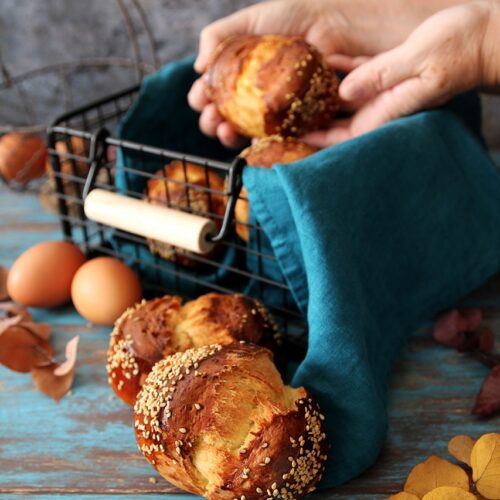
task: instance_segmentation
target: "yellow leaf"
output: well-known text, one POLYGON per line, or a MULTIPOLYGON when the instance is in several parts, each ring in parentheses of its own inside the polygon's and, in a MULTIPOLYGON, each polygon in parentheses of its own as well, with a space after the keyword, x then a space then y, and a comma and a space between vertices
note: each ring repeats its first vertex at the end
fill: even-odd
POLYGON ((422 500, 477 500, 477 497, 473 494, 460 488, 455 487, 443 486, 435 489, 425 495, 422 500))
POLYGON ((467 491, 469 490, 469 479, 466 473, 462 468, 436 456, 433 455, 424 462, 417 465, 413 468, 409 475, 404 488, 405 491, 417 495, 420 499, 427 493, 440 486, 452 486, 460 488, 467 491))
POLYGON ((451 455, 458 460, 470 466, 471 465, 470 458, 473 447, 476 441, 465 435, 459 435, 451 439, 448 444, 448 450, 451 455))
POLYGON ((472 450, 471 457, 471 464, 473 471, 473 479, 479 493, 488 499, 493 500, 500 499, 500 434, 493 433, 483 435, 475 444, 472 450))
POLYGON ((419 497, 411 493, 405 492, 401 492, 388 498, 387 500, 419 500, 419 497))

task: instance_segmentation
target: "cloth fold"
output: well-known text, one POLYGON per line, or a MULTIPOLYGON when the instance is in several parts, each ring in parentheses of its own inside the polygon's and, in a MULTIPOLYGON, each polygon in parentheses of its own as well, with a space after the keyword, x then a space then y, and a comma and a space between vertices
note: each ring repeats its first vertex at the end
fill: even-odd
MULTIPOLYGON (((485 151, 479 132, 480 117, 477 96, 467 94, 443 109, 422 113, 393 122, 369 134, 322 151, 294 164, 278 165, 272 169, 244 168, 244 181, 250 201, 251 221, 259 221, 277 258, 277 267, 267 269, 273 277, 280 268, 301 311, 308 317, 309 343, 306 357, 293 374, 292 385, 305 385, 319 402, 324 413, 332 449, 321 487, 330 487, 354 478, 374 462, 385 439, 387 425, 386 408, 388 379, 402 344, 421 323, 431 320, 436 313, 451 306, 500 269, 500 177, 485 151)), ((140 96, 127 115, 118 133, 121 138, 211 158, 230 158, 233 154, 199 132, 197 115, 189 108, 185 97, 196 75, 192 69, 192 58, 170 64, 144 81, 140 96)), ((119 167, 136 165, 140 157, 125 149, 119 153, 117 189, 141 192, 144 188, 142 176, 129 176, 119 167)), ((150 173, 162 165, 156 158, 148 158, 142 163, 150 173)), ((170 286, 169 277, 158 273, 150 277, 170 286)), ((146 249, 141 249, 144 261, 156 262, 146 249)), ((253 290, 252 283, 240 283, 240 291, 253 290)), ((216 275, 204 278, 217 282, 230 276, 216 275)), ((265 299, 280 300, 270 292, 265 299)), ((246 264, 252 272, 252 259, 246 259, 246 264)), ((190 293, 207 291, 193 287, 190 293)), ((130 248, 131 257, 138 249, 130 248)))
POLYGON ((243 176, 253 213, 267 234, 294 294, 307 314, 309 329, 308 354, 293 376, 292 385, 305 385, 318 400, 325 414, 332 449, 321 486, 328 487, 342 483, 359 474, 374 462, 383 444, 387 428, 386 404, 389 376, 401 346, 417 327, 457 301, 500 269, 500 177, 487 155, 475 127, 479 121, 477 97, 462 96, 448 109, 426 112, 398 120, 364 136, 330 148, 294 164, 276 166, 271 170, 247 168, 243 176))

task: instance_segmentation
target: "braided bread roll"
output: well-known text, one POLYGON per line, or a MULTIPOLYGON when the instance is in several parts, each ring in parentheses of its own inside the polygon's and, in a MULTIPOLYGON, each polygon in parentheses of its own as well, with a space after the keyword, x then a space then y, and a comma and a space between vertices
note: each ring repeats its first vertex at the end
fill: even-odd
POLYGON ((207 71, 207 81, 206 92, 208 98, 216 104, 221 115, 234 126, 240 134, 250 137, 261 137, 272 134, 299 136, 305 133, 325 126, 333 117, 339 106, 338 89, 339 82, 333 70, 330 69, 320 52, 299 36, 271 35, 239 35, 229 37, 218 46, 207 71))
MULTIPOLYGON (((285 164, 297 161, 313 154, 319 150, 317 148, 308 145, 292 137, 282 137, 277 135, 273 135, 259 140, 241 152, 239 156, 245 159, 248 164, 257 167, 270 168, 277 163, 285 164)), ((249 229, 247 225, 249 218, 249 205, 246 188, 242 187, 240 197, 237 201, 235 208, 236 232, 244 241, 249 241, 249 229)))
MULTIPOLYGON (((222 194, 224 190, 224 181, 214 171, 189 163, 174 160, 154 174, 165 178, 153 178, 148 181, 146 192, 150 203, 157 205, 167 205, 173 208, 189 208, 195 214, 212 219, 219 230, 221 226, 226 207, 226 197, 222 194), (189 187, 185 183, 193 185, 189 187)), ((148 245, 151 252, 156 253, 166 260, 172 261, 185 267, 195 267, 196 263, 185 250, 178 248, 175 252, 173 247, 166 243, 148 239, 148 245)), ((214 251, 203 256, 211 257, 214 251)))
POLYGON ((317 405, 303 387, 296 389, 284 385, 268 350, 251 344, 237 342, 227 346, 211 345, 178 353, 157 363, 147 378, 135 404, 135 429, 138 445, 145 457, 165 479, 179 487, 212 500, 255 499, 276 498, 297 499, 312 491, 322 475, 328 446, 322 416, 317 405))
POLYGON ((169 355, 195 347, 217 343, 223 345, 239 340, 243 340, 259 344, 276 351, 281 343, 281 335, 276 323, 270 314, 259 301, 240 294, 227 295, 209 293, 183 305, 181 297, 169 295, 140 303, 129 309, 118 319, 111 335, 107 358, 108 381, 118 397, 128 404, 133 405, 145 379, 155 363, 169 355))

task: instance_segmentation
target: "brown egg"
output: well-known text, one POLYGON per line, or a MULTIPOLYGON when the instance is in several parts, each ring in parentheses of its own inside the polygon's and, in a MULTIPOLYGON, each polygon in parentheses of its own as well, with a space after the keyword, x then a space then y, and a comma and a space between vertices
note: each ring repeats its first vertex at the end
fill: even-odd
POLYGON ((86 258, 79 248, 71 243, 58 241, 48 241, 33 246, 18 257, 8 274, 7 283, 7 290, 9 295, 14 301, 26 306, 37 307, 52 307, 61 305, 71 301, 71 284, 74 276, 80 266, 85 262, 86 258))
POLYGON ((16 132, 12 132, 7 134, 0 138, 0 175, 7 181, 15 181, 23 184, 44 174, 47 155, 47 150, 43 141, 39 136, 26 134, 16 132))
POLYGON ((71 294, 74 306, 84 318, 93 323, 105 325, 112 325, 125 310, 142 299, 142 289, 139 279, 132 269, 117 259, 110 257, 98 257, 87 262, 79 269, 74 278, 71 289, 71 294))

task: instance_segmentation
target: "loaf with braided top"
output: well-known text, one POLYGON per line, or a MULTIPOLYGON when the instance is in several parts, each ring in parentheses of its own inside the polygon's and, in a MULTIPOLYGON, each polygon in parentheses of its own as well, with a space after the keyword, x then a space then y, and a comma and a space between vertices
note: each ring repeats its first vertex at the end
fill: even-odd
POLYGON ((135 404, 135 429, 138 445, 145 457, 165 479, 179 487, 212 500, 255 499, 281 498, 287 500, 299 498, 312 491, 322 475, 328 446, 324 428, 324 418, 317 405, 304 388, 294 388, 284 385, 267 349, 248 343, 236 342, 226 346, 216 344, 188 350, 169 357, 157 363, 147 378, 135 404))
POLYGON ((216 293, 209 293, 184 304, 180 297, 167 295, 163 297, 142 302, 127 310, 117 321, 111 336, 107 359, 108 380, 115 393, 126 403, 133 405, 137 395, 146 377, 156 362, 171 354, 191 348, 216 343, 224 345, 234 341, 243 340, 262 345, 277 352, 281 341, 281 335, 275 321, 260 301, 240 294, 225 295, 216 293))
POLYGON ((322 127, 331 121, 339 106, 338 87, 339 81, 333 70, 329 68, 321 53, 299 36, 273 35, 236 35, 228 38, 221 43, 215 51, 206 73, 206 92, 208 99, 215 103, 222 116, 235 127, 240 134, 250 137, 261 137, 273 134, 299 136, 322 127))

